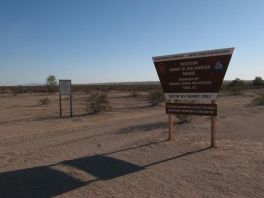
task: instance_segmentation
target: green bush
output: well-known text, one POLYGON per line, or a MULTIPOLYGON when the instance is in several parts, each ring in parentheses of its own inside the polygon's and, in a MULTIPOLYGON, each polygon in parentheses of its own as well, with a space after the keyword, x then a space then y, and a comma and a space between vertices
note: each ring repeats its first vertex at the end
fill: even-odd
POLYGON ((257 76, 257 78, 256 76, 252 83, 254 85, 264 85, 264 82, 262 78, 257 76))
POLYGON ((92 94, 88 100, 87 109, 90 112, 94 113, 98 113, 102 111, 107 111, 111 109, 111 108, 108 98, 106 94, 101 94, 95 93, 97 94, 92 94))
POLYGON ((164 93, 163 92, 159 90, 154 90, 156 91, 152 91, 149 93, 148 100, 151 104, 152 105, 154 106, 159 104, 160 103, 165 101, 164 93))
POLYGON ((49 75, 46 80, 46 84, 47 86, 48 92, 55 92, 57 89, 57 85, 58 85, 55 75, 49 75))
POLYGON ((230 82, 228 86, 228 90, 232 92, 232 93, 236 95, 240 94, 244 86, 244 81, 240 80, 242 79, 237 78, 236 79, 230 82))
POLYGON ((257 106, 262 105, 264 105, 264 95, 261 95, 256 97, 252 100, 252 104, 257 106))

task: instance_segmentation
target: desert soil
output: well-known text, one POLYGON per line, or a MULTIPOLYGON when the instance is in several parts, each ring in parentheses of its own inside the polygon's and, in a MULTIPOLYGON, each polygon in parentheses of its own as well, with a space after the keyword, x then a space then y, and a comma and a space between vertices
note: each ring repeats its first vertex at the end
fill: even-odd
POLYGON ((146 93, 142 93, 137 97, 130 97, 129 93, 113 92, 109 93, 110 101, 113 108, 111 111, 94 115, 86 114, 85 107, 85 100, 89 95, 80 92, 73 95, 73 118, 68 117, 69 113, 68 98, 63 98, 63 118, 59 118, 58 94, 49 95, 45 93, 27 93, 15 95, 11 93, 0 93, 0 197, 126 197, 264 197, 264 107, 250 105, 251 100, 256 96, 257 92, 263 92, 264 90, 249 90, 240 95, 220 96, 217 101, 218 105, 217 128, 217 148, 210 148, 210 117, 193 116, 191 122, 182 124, 175 118, 173 140, 167 141, 168 134, 167 121, 164 104, 153 107, 149 105, 146 99, 146 93), (46 105, 40 105, 39 100, 45 97, 50 98, 51 102, 46 105))

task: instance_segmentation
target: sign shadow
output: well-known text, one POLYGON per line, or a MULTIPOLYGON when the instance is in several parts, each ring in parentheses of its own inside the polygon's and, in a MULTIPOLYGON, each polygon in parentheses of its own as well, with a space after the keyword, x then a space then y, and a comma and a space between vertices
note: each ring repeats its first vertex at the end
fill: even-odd
MULTIPOLYGON (((71 160, 64 161, 46 166, 35 167, 0 173, 0 197, 16 198, 25 197, 51 197, 65 193, 90 184, 97 181, 102 181, 109 180, 140 171, 152 166, 183 157, 207 150, 209 147, 189 152, 165 159, 157 161, 144 165, 139 165, 123 160, 112 157, 108 155, 142 147, 147 146, 152 143, 142 145, 99 155, 95 155, 71 160), (56 168, 57 165, 65 166, 84 171, 88 174, 96 178, 88 181, 83 181, 68 174, 56 168)), ((155 142, 152 144, 156 144, 159 142, 155 142)))

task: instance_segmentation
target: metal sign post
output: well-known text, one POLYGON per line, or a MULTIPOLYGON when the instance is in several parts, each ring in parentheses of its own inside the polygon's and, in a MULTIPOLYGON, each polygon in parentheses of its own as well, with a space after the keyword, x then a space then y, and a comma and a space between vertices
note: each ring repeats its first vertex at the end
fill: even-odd
POLYGON ((169 130, 169 139, 172 139, 172 114, 181 114, 198 115, 211 116, 211 146, 215 147, 215 139, 216 127, 215 125, 217 113, 217 106, 215 102, 219 91, 222 85, 224 77, 234 51, 234 48, 226 48, 222 49, 219 49, 186 53, 162 56, 153 57, 153 61, 160 80, 161 85, 167 101, 174 101, 174 103, 166 103, 166 113, 168 114, 169 130))
POLYGON ((64 95, 69 95, 70 99, 70 114, 71 118, 73 114, 72 113, 72 94, 71 90, 72 90, 71 80, 59 80, 59 92, 60 108, 60 117, 62 117, 62 107, 61 96, 64 95))
POLYGON ((70 115, 72 118, 72 93, 70 96, 70 115))

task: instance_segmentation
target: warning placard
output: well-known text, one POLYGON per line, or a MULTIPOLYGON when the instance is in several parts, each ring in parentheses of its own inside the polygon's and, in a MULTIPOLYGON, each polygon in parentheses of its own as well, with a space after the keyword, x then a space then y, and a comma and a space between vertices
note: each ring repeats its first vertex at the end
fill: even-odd
POLYGON ((155 65, 163 90, 167 99, 182 100, 215 100, 220 89, 232 55, 235 48, 224 48, 226 49, 221 49, 204 51, 187 53, 164 56, 153 57, 153 61, 155 65))
POLYGON ((217 116, 217 105, 215 104, 195 104, 177 103, 167 103, 166 106, 166 113, 169 114, 183 114, 194 115, 213 116, 217 116))
POLYGON ((60 95, 71 95, 71 80, 59 80, 59 85, 60 95))

